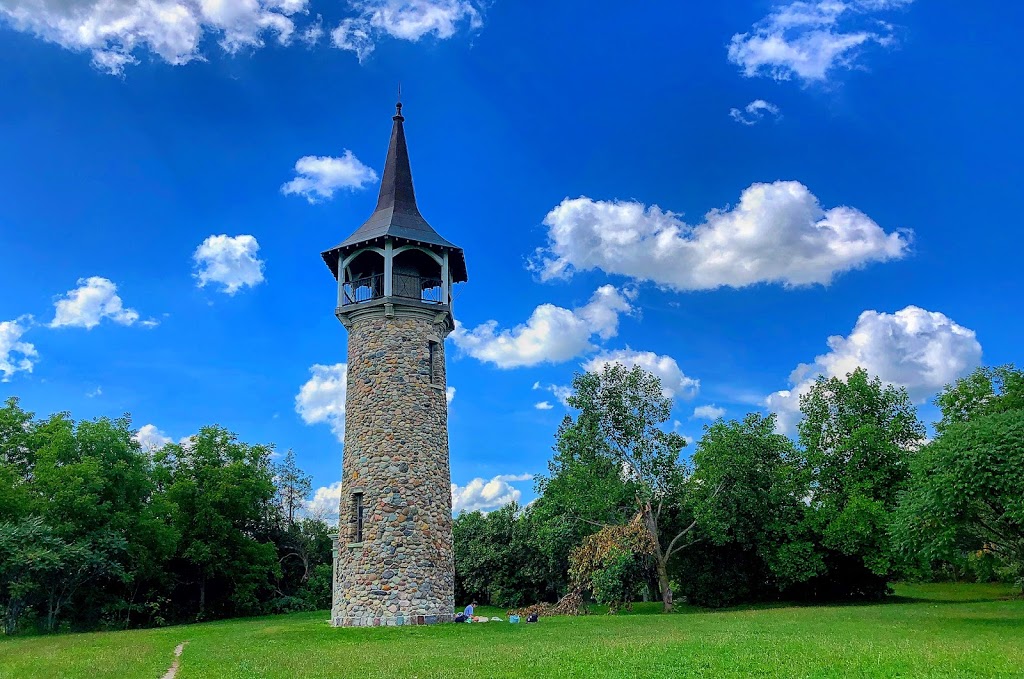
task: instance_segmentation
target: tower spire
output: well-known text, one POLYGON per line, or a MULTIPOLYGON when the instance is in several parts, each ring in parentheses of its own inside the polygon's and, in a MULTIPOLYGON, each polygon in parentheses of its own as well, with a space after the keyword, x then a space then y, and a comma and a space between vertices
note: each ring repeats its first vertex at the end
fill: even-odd
POLYGON ((396 214, 420 215, 415 198, 410 162, 404 128, 403 105, 400 100, 396 104, 396 112, 392 119, 393 126, 378 198, 375 212, 392 208, 396 214))
POLYGON ((346 253, 372 242, 383 239, 432 247, 447 251, 451 254, 451 272, 453 283, 467 280, 465 258, 462 250, 438 234, 420 213, 416 200, 406 139, 399 84, 399 95, 393 120, 393 124, 376 207, 368 219, 337 246, 321 253, 325 262, 335 277, 339 278, 339 254, 346 253))

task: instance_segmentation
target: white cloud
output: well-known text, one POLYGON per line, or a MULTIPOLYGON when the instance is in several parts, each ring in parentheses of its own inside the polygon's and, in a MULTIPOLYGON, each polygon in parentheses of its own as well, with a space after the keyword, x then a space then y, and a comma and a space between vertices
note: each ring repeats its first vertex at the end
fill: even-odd
POLYGON ((742 109, 732 108, 729 115, 736 121, 745 125, 753 125, 765 118, 766 113, 776 119, 780 117, 780 110, 777 106, 762 99, 756 99, 742 109))
POLYGON ((715 420, 725 415, 726 409, 711 404, 695 407, 692 418, 715 420))
POLYGON ((78 288, 67 292, 65 296, 55 302, 56 314, 49 326, 53 328, 62 327, 81 327, 90 329, 98 325, 102 319, 106 318, 123 325, 131 325, 139 319, 138 311, 123 306, 123 302, 117 293, 117 286, 111 281, 102 277, 95 276, 77 280, 78 288))
POLYGON ((341 492, 341 480, 326 486, 320 487, 316 490, 312 499, 306 502, 305 510, 310 516, 324 521, 335 526, 339 520, 341 492))
POLYGON ((8 382, 13 375, 18 372, 32 372, 38 354, 33 344, 21 340, 22 336, 33 324, 33 317, 26 315, 10 321, 0 322, 0 377, 0 382, 8 382))
POLYGON ((629 369, 637 365, 660 378, 664 395, 669 398, 693 398, 699 390, 700 381, 686 376, 672 357, 648 352, 633 351, 628 349, 602 352, 581 366, 588 372, 600 372, 607 364, 616 363, 629 369))
POLYGON ((621 292, 609 284, 597 289, 586 306, 571 310, 549 304, 542 304, 535 309, 525 324, 518 325, 511 329, 498 329, 497 321, 488 321, 469 331, 457 321, 452 337, 457 347, 480 361, 489 362, 501 368, 511 368, 566 361, 596 348, 590 341, 594 335, 605 340, 617 335, 619 315, 634 311, 629 299, 635 296, 630 292, 621 292))
POLYGON ((648 280, 676 290, 706 290, 727 286, 738 288, 763 283, 782 283, 785 287, 829 283, 836 274, 877 262, 903 258, 909 249, 909 232, 887 232, 861 211, 850 207, 823 209, 815 195, 797 181, 780 181, 769 184, 754 184, 743 191, 736 207, 708 212, 703 223, 691 227, 673 213, 634 202, 597 201, 587 198, 565 199, 547 215, 548 246, 539 249, 532 265, 543 280, 570 277, 574 270, 602 269, 605 273, 626 275, 641 281, 648 280))
POLYGON ((153 424, 146 424, 138 430, 138 431, 133 437, 140 445, 144 451, 154 451, 161 448, 165 445, 173 442, 173 439, 160 430, 153 424))
POLYGON ((550 402, 545 400, 535 403, 534 407, 539 410, 551 410, 554 406, 550 402))
POLYGON ((488 481, 481 478, 475 478, 464 486, 451 483, 453 514, 457 514, 463 511, 490 511, 511 503, 521 501, 522 492, 510 484, 533 479, 533 474, 521 474, 519 475, 498 475, 488 481))
POLYGON ((332 44, 337 48, 354 52, 361 63, 374 51, 378 41, 385 36, 414 42, 428 35, 432 35, 438 39, 447 39, 453 37, 461 26, 468 23, 472 30, 482 27, 482 15, 475 0, 349 0, 349 6, 357 12, 357 16, 344 19, 331 33, 332 44))
POLYGON ((447 403, 450 405, 454 399, 456 394, 456 388, 452 386, 447 386, 445 394, 447 403))
POLYGON ((232 54, 244 49, 262 48, 268 35, 274 36, 279 44, 288 44, 295 29, 294 15, 307 13, 307 0, 0 0, 0 18, 17 30, 31 34, 70 50, 90 52, 95 67, 110 74, 121 74, 126 66, 138 63, 140 54, 147 51, 171 65, 181 65, 196 60, 205 60, 199 48, 206 37, 215 37, 223 51, 232 54))
POLYGON ((796 0, 779 6, 771 13, 753 26, 750 32, 733 35, 728 50, 729 61, 741 67, 746 77, 767 76, 779 81, 796 77, 806 82, 827 80, 834 69, 858 69, 858 58, 863 50, 871 44, 884 47, 894 44, 893 27, 874 16, 874 12, 896 9, 907 5, 913 0, 796 0))
POLYGON ((258 258, 259 244, 252 235, 242 235, 231 237, 223 234, 210 236, 194 251, 193 258, 195 270, 194 277, 198 279, 198 287, 204 287, 209 283, 221 284, 223 292, 232 295, 245 286, 253 287, 264 281, 264 262, 258 258))
POLYGON ((942 313, 928 311, 912 305, 892 314, 869 310, 861 313, 849 336, 831 336, 827 341, 830 351, 816 357, 812 363, 799 365, 790 376, 791 389, 774 392, 766 398, 766 405, 778 414, 780 431, 791 431, 799 417, 799 397, 807 392, 818 375, 843 377, 860 366, 873 376, 878 376, 884 383, 906 388, 911 398, 918 402, 928 399, 945 385, 964 375, 981 363, 982 349, 974 331, 959 325, 942 313))
MULTIPOLYGON (((451 483, 453 514, 457 514, 462 511, 490 511, 501 507, 514 501, 519 503, 523 493, 511 483, 533 480, 533 474, 521 474, 519 475, 499 475, 490 480, 475 478, 464 487, 451 483)), ((318 518, 332 524, 337 524, 339 513, 341 494, 341 480, 328 485, 317 488, 312 499, 306 502, 305 509, 308 515, 318 518)))
POLYGON ((101 396, 103 393, 102 388, 98 385, 95 389, 85 394, 87 398, 95 398, 101 396))
POLYGON ((318 14, 313 24, 309 25, 300 35, 300 39, 310 47, 315 46, 324 35, 323 22, 322 16, 318 14))
POLYGON ((341 157, 319 156, 304 156, 295 163, 295 178, 281 186, 281 192, 286 195, 295 194, 302 195, 309 203, 313 204, 333 197, 335 191, 342 189, 357 190, 375 182, 378 177, 375 171, 361 162, 351 151, 346 149, 341 157))
POLYGON ((543 390, 552 393, 557 400, 565 407, 569 407, 568 403, 568 399, 573 393, 572 388, 566 385, 550 384, 545 386, 538 382, 534 382, 532 390, 543 390))
POLYGON ((337 439, 343 442, 344 433, 345 402, 347 391, 347 364, 340 363, 333 365, 314 364, 310 369, 312 376, 301 388, 295 400, 295 409, 305 423, 310 424, 324 423, 329 424, 337 439))

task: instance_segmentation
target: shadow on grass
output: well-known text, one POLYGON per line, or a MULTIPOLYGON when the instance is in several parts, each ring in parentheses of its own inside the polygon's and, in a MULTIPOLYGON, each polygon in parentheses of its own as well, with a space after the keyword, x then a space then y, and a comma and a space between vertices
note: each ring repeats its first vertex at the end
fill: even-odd
MULTIPOLYGON (((972 584, 928 583, 922 586, 913 584, 910 588, 926 590, 915 595, 893 594, 880 599, 800 600, 786 600, 753 602, 718 608, 701 607, 681 602, 676 603, 673 614, 687 614, 767 610, 790 608, 815 609, 819 608, 860 607, 917 604, 950 605, 961 604, 977 604, 1014 601, 1024 602, 1024 595, 1014 591, 1007 586, 986 583, 978 585, 972 584), (959 596, 966 586, 978 591, 971 596, 959 596)), ((653 615, 662 614, 662 604, 658 602, 633 603, 633 610, 620 610, 614 615, 653 615)), ((608 607, 593 604, 589 606, 591 615, 607 615, 608 607)))
POLYGON ((973 604, 988 603, 1004 601, 1024 600, 1018 596, 985 597, 962 599, 936 598, 893 595, 875 603, 881 604, 927 604, 940 605, 973 604))

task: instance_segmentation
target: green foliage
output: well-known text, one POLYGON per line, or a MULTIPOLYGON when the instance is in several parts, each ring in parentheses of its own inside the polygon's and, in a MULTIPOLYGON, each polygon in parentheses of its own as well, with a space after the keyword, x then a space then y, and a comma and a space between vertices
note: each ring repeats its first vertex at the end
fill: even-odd
POLYGON ((629 524, 607 526, 587 537, 570 554, 570 580, 575 591, 590 590, 599 603, 608 604, 610 612, 614 612, 623 605, 629 606, 634 596, 646 585, 651 569, 651 559, 656 551, 656 546, 644 523, 642 516, 638 514, 629 524))
POLYGON ((298 597, 304 601, 306 610, 324 610, 330 608, 333 588, 333 570, 330 562, 324 562, 314 566, 308 578, 302 584, 298 592, 298 597))
POLYGON ((40 593, 44 576, 58 571, 66 562, 62 549, 62 542, 39 517, 31 517, 16 523, 0 523, 0 601, 4 608, 4 626, 6 634, 13 634, 23 613, 34 597, 40 593))
POLYGON ((909 460, 924 439, 924 429, 904 389, 886 386, 859 368, 844 379, 820 377, 808 393, 801 397, 801 410, 804 416, 798 427, 804 467, 810 474, 810 505, 814 530, 820 533, 826 573, 807 590, 819 596, 880 596, 886 592, 888 579, 901 571, 901 563, 888 536, 889 523, 899 495, 905 486, 909 475, 909 460))
POLYGON ((322 521, 307 517, 292 523, 286 523, 271 533, 273 541, 277 546, 281 571, 277 587, 281 597, 273 603, 274 610, 288 611, 311 610, 330 607, 333 586, 330 580, 333 548, 329 526, 322 521), (282 606, 282 600, 289 600, 287 606, 282 606))
POLYGON ((216 616, 258 613, 259 602, 269 596, 272 581, 280 574, 276 548, 272 543, 252 537, 266 532, 274 510, 272 503, 275 493, 270 457, 271 449, 265 446, 241 444, 233 434, 220 427, 204 427, 194 436, 180 444, 167 444, 156 454, 157 474, 173 507, 172 524, 181 536, 176 558, 182 564, 183 588, 193 587, 198 607, 197 619, 209 616, 208 607, 216 616))
POLYGON ((1011 574, 1024 584, 1024 437, 1024 409, 997 410, 989 414, 973 413, 968 420, 948 423, 940 437, 923 448, 913 463, 912 482, 903 497, 892 534, 906 554, 921 554, 926 561, 955 560, 964 552, 994 555, 1011 569, 1011 574))
POLYGON ((617 470, 633 499, 633 511, 639 513, 654 548, 653 559, 665 612, 672 609, 672 594, 668 574, 668 561, 688 544, 688 536, 695 524, 679 525, 670 520, 662 521, 663 511, 667 510, 666 519, 685 502, 688 472, 679 455, 686 443, 682 435, 661 428, 671 419, 672 401, 664 393, 659 378, 638 366, 629 369, 613 362, 599 372, 578 374, 573 379, 574 392, 568 399, 569 405, 581 411, 576 425, 563 428, 562 436, 577 436, 592 449, 594 457, 603 458, 602 471, 617 470))
POLYGON ((460 602, 476 601, 506 608, 515 608, 555 597, 560 578, 549 570, 549 562, 542 550, 540 541, 545 534, 535 529, 537 523, 530 508, 523 509, 513 503, 489 513, 465 512, 456 517, 453 527, 455 546, 456 578, 456 600, 460 602))
POLYGON ((289 449, 282 462, 274 467, 277 495, 277 499, 283 516, 289 525, 295 523, 296 513, 303 508, 305 501, 311 490, 311 477, 300 469, 297 464, 294 452, 289 449))
POLYGON ((577 374, 573 380, 574 393, 567 398, 569 405, 581 411, 576 428, 570 427, 562 435, 578 435, 586 446, 591 444, 594 454, 605 458, 605 467, 613 469, 625 477, 636 502, 642 504, 658 500, 678 492, 687 473, 678 456, 687 443, 682 436, 661 427, 671 419, 672 400, 664 395, 659 378, 636 365, 632 369, 613 363, 605 366, 601 372, 577 374))
MULTIPOLYGON (((9 399, 0 410, 0 604, 8 634, 20 624, 51 631, 60 628, 125 627, 270 610, 275 598, 295 597, 303 609, 322 605, 331 594, 320 567, 331 562, 331 543, 324 523, 307 519, 289 521, 275 498, 282 495, 269 460, 270 447, 241 444, 231 432, 209 426, 183 443, 166 446, 152 456, 140 450, 128 417, 76 422, 63 412, 40 421, 21 409, 17 399, 9 399)), ((293 503, 305 477, 291 458, 284 461, 293 503)))
POLYGON ((941 421, 935 424, 936 431, 941 435, 952 425, 967 422, 975 418, 1015 410, 1024 410, 1024 371, 1017 369, 1011 364, 997 367, 980 367, 969 375, 944 388, 935 400, 935 405, 940 408, 942 415, 941 421))
POLYGON ((636 494, 633 483, 622 473, 622 468, 617 458, 604 448, 599 434, 597 418, 585 411, 575 420, 566 415, 557 431, 553 457, 548 464, 548 475, 537 475, 535 483, 538 498, 530 507, 531 524, 535 533, 535 544, 545 560, 545 571, 548 575, 548 599, 555 601, 567 592, 568 585, 569 553, 587 537, 606 525, 625 524, 636 514, 636 494))
POLYGON ((682 590, 690 601, 704 605, 730 605, 739 601, 776 598, 787 588, 819 574, 824 570, 823 560, 815 547, 815 538, 807 517, 809 509, 803 499, 808 493, 809 477, 791 440, 775 431, 775 417, 751 413, 741 421, 719 420, 706 428, 693 456, 695 468, 690 501, 703 539, 712 545, 697 547, 694 559, 686 559, 680 566, 690 577, 677 576, 684 584, 682 590))
POLYGON ((617 549, 609 553, 604 560, 602 566, 591 575, 592 592, 596 601, 609 606, 609 613, 613 614, 621 607, 631 608, 631 604, 636 598, 649 570, 649 566, 641 556, 622 549, 617 549))

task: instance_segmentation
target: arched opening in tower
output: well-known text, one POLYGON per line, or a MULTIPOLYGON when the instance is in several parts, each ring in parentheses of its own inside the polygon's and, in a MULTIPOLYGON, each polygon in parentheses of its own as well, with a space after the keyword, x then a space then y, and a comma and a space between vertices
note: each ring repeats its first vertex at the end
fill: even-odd
POLYGON ((344 304, 352 304, 380 297, 384 295, 384 281, 385 263, 384 256, 375 249, 365 249, 355 256, 345 268, 344 304))
POLYGON ((436 303, 442 301, 442 294, 441 265, 431 256, 424 251, 416 248, 408 248, 395 255, 393 259, 393 294, 398 297, 436 303))

